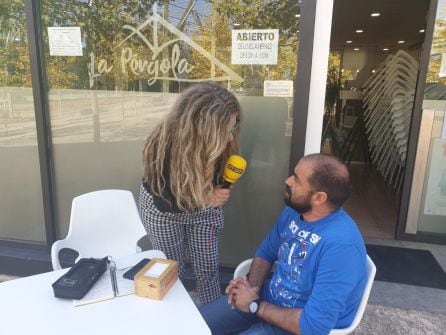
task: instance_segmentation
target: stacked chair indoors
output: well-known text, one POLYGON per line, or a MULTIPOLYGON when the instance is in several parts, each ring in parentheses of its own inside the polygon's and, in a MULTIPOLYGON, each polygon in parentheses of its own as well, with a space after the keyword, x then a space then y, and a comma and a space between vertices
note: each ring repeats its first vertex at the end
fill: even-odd
POLYGON ((406 52, 400 50, 393 55, 389 55, 365 85, 366 92, 364 100, 364 117, 366 129, 372 160, 378 171, 390 185, 399 190, 401 186, 405 164, 409 129, 413 106, 418 67, 417 61, 406 52))

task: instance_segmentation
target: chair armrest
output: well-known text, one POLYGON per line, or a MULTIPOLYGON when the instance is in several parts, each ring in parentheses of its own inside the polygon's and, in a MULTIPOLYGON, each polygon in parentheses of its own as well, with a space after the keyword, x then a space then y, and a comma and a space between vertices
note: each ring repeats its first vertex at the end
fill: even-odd
POLYGON ((51 258, 53 269, 54 270, 58 270, 62 269, 59 259, 59 254, 60 250, 64 248, 64 241, 66 240, 59 240, 54 242, 51 248, 51 258))
POLYGON ((247 275, 247 274, 249 271, 253 259, 252 258, 250 259, 245 260, 238 265, 234 272, 234 274, 233 279, 247 275))

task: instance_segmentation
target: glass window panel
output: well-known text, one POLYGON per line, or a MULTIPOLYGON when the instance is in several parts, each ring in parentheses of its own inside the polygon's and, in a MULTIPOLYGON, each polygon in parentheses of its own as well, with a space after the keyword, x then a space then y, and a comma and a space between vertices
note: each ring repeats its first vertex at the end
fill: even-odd
POLYGON ((0 212, 0 239, 10 239, 36 241, 40 242, 45 241, 45 236, 39 164, 33 96, 31 85, 31 77, 23 1, 12 1, 7 3, 3 1, 0 5, 0 136, 0 187, 1 191, 0 212))
MULTIPOLYGON (((426 86, 424 106, 436 106, 431 127, 428 159, 427 163, 418 223, 418 231, 424 232, 446 234, 446 131, 445 127, 446 91, 446 0, 439 0, 436 15, 432 46, 426 82, 426 86), (437 102, 429 101, 430 100, 437 100, 437 102)), ((425 112, 430 113, 427 109, 425 112)))
MULTIPOLYGON (((138 186, 142 176, 142 151, 145 140, 155 126, 167 113, 181 91, 197 82, 215 81, 233 91, 239 99, 244 111, 244 120, 241 131, 241 152, 248 160, 248 171, 238 183, 225 212, 226 228, 222 237, 222 262, 234 264, 240 260, 240 254, 250 255, 274 222, 283 205, 283 182, 288 172, 292 119, 292 85, 296 75, 300 3, 295 1, 256 1, 246 4, 235 1, 117 1, 66 1, 42 0, 42 29, 44 33, 49 92, 51 124, 54 147, 55 180, 61 237, 67 233, 72 198, 82 193, 104 188, 120 188, 132 190, 138 197, 138 186), (232 60, 232 30, 248 30, 260 33, 259 29, 278 29, 278 45, 277 60, 270 64, 256 64, 269 55, 265 50, 252 49, 242 57, 258 55, 254 64, 235 64, 232 60), (80 27, 81 35, 82 56, 51 56, 47 31, 47 27, 80 27), (280 96, 264 96, 265 83, 273 93, 280 96), (290 90, 291 94, 284 93, 281 85, 290 90), (250 237, 253 243, 245 243, 250 237)), ((264 43, 263 48, 271 48, 270 44, 264 43)))

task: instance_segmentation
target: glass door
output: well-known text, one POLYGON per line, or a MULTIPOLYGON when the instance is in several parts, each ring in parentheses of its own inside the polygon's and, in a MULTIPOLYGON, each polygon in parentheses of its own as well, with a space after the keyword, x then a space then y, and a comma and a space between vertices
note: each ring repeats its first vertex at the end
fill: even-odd
POLYGON ((41 181, 40 176, 35 117, 28 46, 27 39, 23 1, 16 1, 8 2, 2 1, 0 5, 0 136, 0 239, 45 242, 45 228, 43 210, 41 181))
POLYGON ((364 236, 393 239, 395 235, 403 180, 405 173, 408 141, 414 103, 418 72, 424 38, 429 1, 412 1, 398 0, 348 1, 334 0, 333 17, 327 78, 323 130, 321 138, 321 151, 335 155, 348 164, 352 178, 353 186, 352 194, 345 207, 357 222, 364 236))

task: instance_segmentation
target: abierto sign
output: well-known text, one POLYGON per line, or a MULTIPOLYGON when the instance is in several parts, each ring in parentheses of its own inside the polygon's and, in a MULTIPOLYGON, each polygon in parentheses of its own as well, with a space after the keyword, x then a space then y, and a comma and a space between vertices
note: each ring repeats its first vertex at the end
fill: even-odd
POLYGON ((231 64, 269 64, 273 65, 277 64, 278 51, 279 29, 255 29, 253 30, 232 30, 232 41, 231 64))

